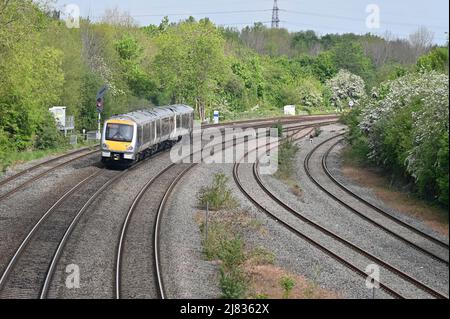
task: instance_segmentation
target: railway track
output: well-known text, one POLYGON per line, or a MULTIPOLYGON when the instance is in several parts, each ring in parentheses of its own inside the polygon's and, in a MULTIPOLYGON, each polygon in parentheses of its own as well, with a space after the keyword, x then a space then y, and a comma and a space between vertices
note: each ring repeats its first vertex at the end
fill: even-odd
POLYGON ((86 210, 110 185, 130 171, 135 169, 151 158, 151 157, 124 171, 111 171, 101 168, 92 173, 61 196, 42 216, 33 226, 14 253, 0 279, 0 298, 46 298, 56 266, 66 243, 71 233, 86 210))
POLYGON ((272 117, 264 119, 243 120, 233 121, 223 123, 219 124, 206 124, 201 126, 204 128, 218 127, 216 128, 225 127, 231 127, 235 126, 248 127, 265 127, 269 126, 273 124, 279 123, 283 125, 288 124, 305 122, 314 121, 333 120, 337 120, 341 117, 338 115, 317 115, 309 116, 300 115, 296 116, 292 116, 272 117), (247 124, 253 124, 251 125, 245 125, 247 124))
MULTIPOLYGON (((328 189, 315 177, 313 175, 310 168, 310 164, 311 158, 321 147, 339 137, 344 136, 341 134, 324 141, 320 143, 311 150, 305 158, 304 163, 304 169, 309 179, 328 196, 343 206, 349 211, 358 216, 367 222, 368 222, 377 228, 383 231, 392 237, 404 243, 418 251, 448 266, 449 265, 449 261, 430 250, 421 246, 410 239, 406 238, 406 234, 400 234, 396 231, 393 230, 371 217, 351 205, 344 199, 328 189)), ((321 159, 321 169, 323 169, 328 177, 325 161, 326 152, 321 159)), ((359 198, 351 191, 345 193, 353 198, 356 198, 359 202, 359 198)), ((374 212, 379 214, 379 210, 374 212)), ((394 220, 394 218, 390 218, 390 220, 394 220)), ((422 233, 420 233, 421 236, 424 237, 422 233)), ((370 210, 370 207, 366 208, 370 210)))
POLYGON ((87 147, 53 158, 38 164, 24 170, 18 173, 5 178, 1 180, 0 181, 0 187, 11 181, 20 177, 26 174, 36 170, 39 168, 55 162, 68 157, 90 150, 91 148, 87 147))
MULTIPOLYGON (((294 209, 288 204, 282 200, 265 186, 259 173, 258 168, 258 164, 257 162, 253 164, 252 169, 253 175, 259 187, 275 202, 281 207, 288 212, 303 222, 318 230, 329 238, 338 242, 361 255, 380 266, 384 268, 423 291, 436 298, 443 299, 448 299, 448 297, 444 294, 414 278, 398 268, 393 266, 370 253, 364 250, 326 228, 305 217, 302 213, 294 209)), ((310 133, 308 133, 294 140, 298 141, 310 133)))
MULTIPOLYGON (((335 253, 324 245, 320 243, 304 232, 301 231, 287 222, 281 219, 272 211, 261 204, 259 200, 251 195, 246 189, 241 181, 239 172, 241 164, 241 161, 251 152, 247 152, 243 157, 234 164, 233 169, 233 177, 236 184, 239 189, 247 199, 248 199, 262 212, 282 226, 300 238, 304 240, 342 264, 347 268, 351 270, 361 277, 365 279, 368 275, 358 267, 335 253)), ((380 288, 390 295, 395 298, 404 299, 402 295, 386 285, 380 282, 380 288)))
POLYGON ((352 191, 342 183, 338 181, 336 177, 331 172, 327 165, 327 161, 330 154, 337 145, 343 142, 344 138, 341 138, 331 146, 325 153, 322 158, 322 166, 326 174, 331 180, 334 184, 338 186, 348 194, 370 208, 376 211, 385 217, 400 225, 404 227, 410 231, 415 233, 427 240, 448 250, 449 248, 449 244, 424 232, 417 228, 409 224, 394 216, 387 211, 377 206, 366 200, 352 191))
POLYGON ((13 187, 0 194, 0 202, 8 198, 19 191, 24 189, 25 187, 47 175, 57 170, 75 162, 81 159, 100 152, 98 149, 94 150, 88 148, 67 154, 61 156, 47 161, 34 166, 10 177, 0 182, 0 186, 4 186, 19 179, 24 175, 36 170, 47 165, 76 154, 84 153, 69 160, 58 164, 35 175, 24 181, 17 186, 13 186, 13 187), (83 152, 88 151, 87 153, 83 152))
MULTIPOLYGON (((83 215, 94 201, 99 198, 103 191, 130 171, 135 169, 144 163, 147 159, 124 171, 118 172, 99 169, 89 175, 62 195, 41 217, 32 227, 10 259, 0 278, 0 297, 11 298, 46 298, 61 255, 72 232, 83 215)), ((159 256, 158 247, 159 221, 170 194, 180 178, 196 165, 191 163, 186 170, 176 175, 163 197, 159 206, 155 225, 154 240, 155 272, 158 284, 158 293, 161 298, 165 296, 158 256, 159 256)), ((94 150, 63 163, 43 172, 23 184, 29 184, 34 181, 52 171, 85 156, 90 155, 99 151, 94 150)), ((125 225, 121 247, 125 243, 127 227, 125 225)), ((289 130, 300 129, 306 125, 289 127, 289 130)), ((121 296, 120 283, 117 296, 121 296)), ((121 261, 117 262, 119 270, 121 261)), ((21 185, 17 191, 26 185, 21 185)), ((123 255, 122 250, 118 256, 123 255)), ((150 182, 148 188, 154 182, 150 182)), ((130 212, 130 218, 134 213, 130 212)), ((14 177, 8 180, 13 181, 14 177)), ((142 199, 137 199, 137 203, 142 199)))
POLYGON ((115 294, 117 299, 126 298, 165 298, 165 294, 159 256, 159 225, 167 200, 176 184, 196 164, 171 164, 164 169, 146 183, 134 199, 129 209, 122 225, 116 256, 115 283, 115 294), (148 229, 153 229, 153 241, 148 240, 148 229), (157 212, 151 215, 147 212, 157 212), (140 204, 145 201, 147 205, 140 204))
MULTIPOLYGON (((127 298, 149 298, 157 296, 163 300, 166 296, 160 260, 159 241, 161 219, 169 198, 180 179, 198 164, 193 164, 172 164, 168 166, 155 176, 148 181, 141 189, 134 199, 127 213, 122 226, 116 256, 115 281, 115 295, 116 299, 127 298), (156 211, 155 217, 145 213, 140 207, 142 199, 150 193, 152 194, 152 202, 145 206, 147 211, 156 211), (153 243, 142 244, 142 238, 146 238, 151 225, 153 225, 153 243), (142 272, 146 273, 142 284, 142 272), (158 209, 154 204, 159 201, 158 209), (138 225, 147 225, 144 229, 138 225), (150 267, 149 259, 151 260, 152 267, 150 267), (140 244, 136 244, 140 239, 140 244), (130 248, 126 249, 127 244, 130 248), (149 248, 153 247, 152 252, 149 248), (135 244, 132 244, 134 238, 135 244)), ((301 125, 288 130, 296 132, 303 129, 305 125, 301 125)), ((226 141, 223 141, 222 146, 226 145, 226 141)))
MULTIPOLYGON (((5 187, 10 183, 20 179, 25 175, 33 172, 48 165, 69 157, 86 152, 86 153, 54 166, 41 172, 16 186, 11 187, 4 192, 0 194, 0 202, 8 198, 23 189, 27 186, 47 175, 78 160, 100 152, 97 145, 95 151, 88 147, 56 157, 33 166, 18 173, 8 177, 0 181, 0 187, 5 187)), ((338 120, 338 116, 333 115, 320 116, 308 117, 301 116, 263 119, 256 121, 261 124, 246 125, 242 126, 243 129, 252 128, 262 128, 269 127, 274 124, 279 122, 283 124, 295 124, 303 121, 311 121, 323 119, 328 119, 330 123, 338 120)), ((217 125, 205 125, 201 128, 212 128, 216 127, 221 129, 238 124, 244 124, 255 123, 255 120, 247 120, 243 121, 238 121, 217 125)), ((286 129, 288 132, 296 129, 295 125, 286 129)))

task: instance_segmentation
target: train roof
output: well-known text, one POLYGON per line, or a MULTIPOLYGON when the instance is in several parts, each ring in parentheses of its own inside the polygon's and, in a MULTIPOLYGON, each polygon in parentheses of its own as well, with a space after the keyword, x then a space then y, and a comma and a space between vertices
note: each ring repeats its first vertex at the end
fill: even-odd
POLYGON ((172 115, 175 113, 182 114, 191 113, 194 111, 193 108, 187 105, 178 104, 176 105, 172 105, 155 107, 141 110, 137 110, 129 113, 118 115, 113 116, 109 119, 120 119, 131 120, 137 123, 148 122, 146 121, 164 118, 172 115))

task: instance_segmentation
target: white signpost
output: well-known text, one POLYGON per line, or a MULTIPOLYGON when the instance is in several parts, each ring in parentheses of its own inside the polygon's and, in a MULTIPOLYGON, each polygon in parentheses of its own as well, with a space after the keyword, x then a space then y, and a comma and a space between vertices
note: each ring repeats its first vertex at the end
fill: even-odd
POLYGON ((53 115, 56 122, 57 126, 60 131, 64 131, 64 134, 67 135, 67 131, 74 130, 74 117, 72 116, 67 116, 66 113, 66 108, 68 107, 62 106, 56 106, 49 109, 49 110, 52 114, 53 115))
POLYGON ((219 124, 219 111, 214 111, 213 116, 213 120, 214 124, 219 124))
POLYGON ((288 105, 284 106, 284 114, 289 116, 292 115, 296 115, 296 109, 295 105, 288 105))

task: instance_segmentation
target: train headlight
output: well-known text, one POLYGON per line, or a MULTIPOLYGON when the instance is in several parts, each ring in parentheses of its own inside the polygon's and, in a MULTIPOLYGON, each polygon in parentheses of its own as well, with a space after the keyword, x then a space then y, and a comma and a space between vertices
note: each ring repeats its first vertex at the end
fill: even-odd
POLYGON ((108 150, 109 149, 107 144, 105 143, 103 143, 102 146, 103 149, 108 150))
POLYGON ((133 151, 134 147, 133 149, 133 145, 132 147, 131 145, 127 147, 128 152, 129 151, 133 151))

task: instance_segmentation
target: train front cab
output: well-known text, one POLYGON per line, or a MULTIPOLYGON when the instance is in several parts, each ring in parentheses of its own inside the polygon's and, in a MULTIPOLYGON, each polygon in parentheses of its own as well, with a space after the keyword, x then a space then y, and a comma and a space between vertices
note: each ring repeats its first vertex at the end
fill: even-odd
POLYGON ((102 163, 120 162, 131 163, 135 161, 136 157, 136 146, 137 126, 133 121, 116 119, 112 119, 105 122, 103 130, 101 145, 102 155, 102 163))

